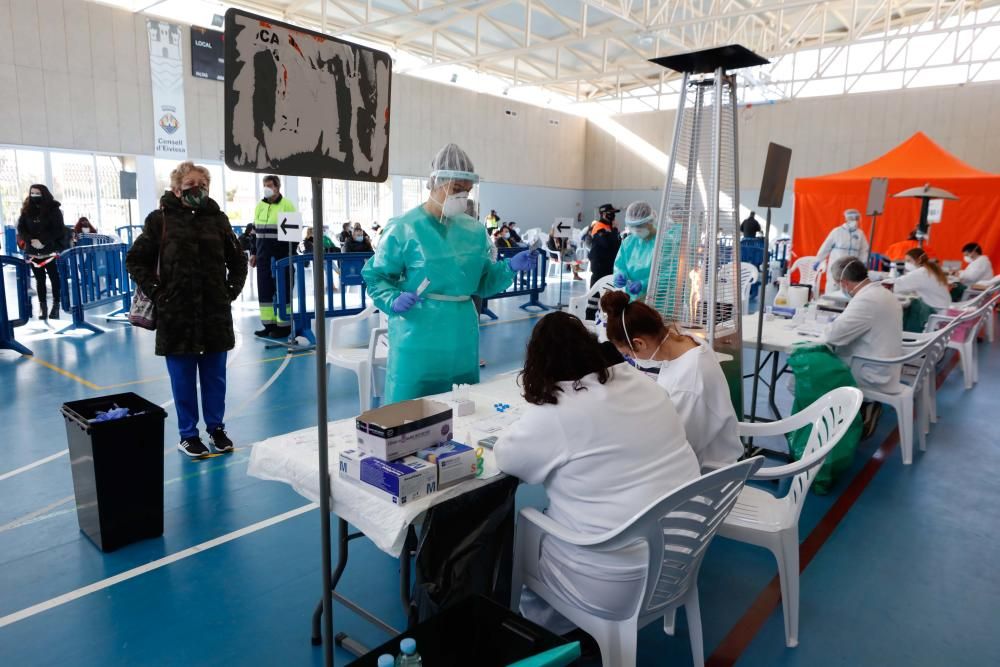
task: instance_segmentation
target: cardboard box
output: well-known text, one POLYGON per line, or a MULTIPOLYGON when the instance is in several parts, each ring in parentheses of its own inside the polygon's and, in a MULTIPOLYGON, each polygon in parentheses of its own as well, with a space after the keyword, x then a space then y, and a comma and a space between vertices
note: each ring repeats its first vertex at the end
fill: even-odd
POLYGON ((438 477, 438 488, 443 488, 471 478, 475 477, 477 468, 477 458, 475 449, 463 444, 452 441, 435 447, 422 450, 416 454, 419 458, 436 465, 438 477))
POLYGON ((393 462, 388 462, 367 454, 358 450, 353 449, 341 452, 339 464, 339 477, 360 484, 362 488, 395 504, 402 505, 435 492, 437 488, 437 466, 417 457, 409 457, 393 462))
POLYGON ((420 450, 449 441, 452 436, 453 413, 448 405, 428 399, 417 399, 389 405, 365 412, 358 417, 356 422, 358 449, 385 461, 393 461, 413 454, 420 450))

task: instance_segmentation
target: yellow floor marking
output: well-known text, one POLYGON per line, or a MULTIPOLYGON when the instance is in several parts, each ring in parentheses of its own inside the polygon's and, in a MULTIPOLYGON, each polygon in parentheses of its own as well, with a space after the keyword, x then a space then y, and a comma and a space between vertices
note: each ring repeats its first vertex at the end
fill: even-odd
POLYGON ((41 365, 81 384, 91 389, 98 390, 98 391, 103 389, 101 386, 84 379, 70 372, 55 365, 33 356, 28 357, 28 359, 33 362, 41 365))

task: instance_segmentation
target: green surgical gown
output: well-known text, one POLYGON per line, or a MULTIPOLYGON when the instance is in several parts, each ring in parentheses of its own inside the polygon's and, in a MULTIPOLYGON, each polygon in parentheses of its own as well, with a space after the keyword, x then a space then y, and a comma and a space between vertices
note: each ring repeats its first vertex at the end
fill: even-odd
POLYGON ((369 293, 376 305, 389 319, 389 350, 385 396, 386 404, 449 391, 453 384, 479 382, 479 318, 470 296, 490 297, 512 285, 514 273, 506 261, 496 262, 491 259, 491 244, 483 225, 466 215, 459 215, 441 223, 420 206, 387 223, 374 256, 365 265, 362 272, 369 293), (403 292, 415 292, 425 278, 430 281, 421 301, 405 313, 395 314, 390 305, 403 292), (434 299, 434 295, 466 298, 460 301, 434 299))
POLYGON ((624 275, 627 280, 642 282, 642 292, 638 295, 630 295, 632 301, 640 301, 644 299, 647 290, 655 242, 655 235, 642 239, 632 232, 623 240, 614 263, 614 273, 624 275))

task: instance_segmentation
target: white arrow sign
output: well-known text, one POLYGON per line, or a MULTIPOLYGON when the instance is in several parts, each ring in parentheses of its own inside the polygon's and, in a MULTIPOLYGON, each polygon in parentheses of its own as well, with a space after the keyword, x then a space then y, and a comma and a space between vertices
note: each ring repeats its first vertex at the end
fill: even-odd
POLYGON ((289 212, 285 213, 279 213, 278 220, 278 240, 286 242, 300 242, 303 238, 303 227, 301 213, 295 212, 289 212))
POLYGON ((575 219, 571 218, 556 218, 552 230, 552 235, 557 238, 571 238, 575 225, 575 219))

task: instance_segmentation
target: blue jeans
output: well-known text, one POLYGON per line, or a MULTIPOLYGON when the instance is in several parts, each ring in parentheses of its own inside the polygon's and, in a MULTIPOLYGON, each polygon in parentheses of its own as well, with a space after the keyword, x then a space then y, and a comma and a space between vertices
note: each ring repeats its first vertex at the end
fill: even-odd
POLYGON ((177 414, 178 426, 181 439, 197 436, 199 419, 197 386, 200 378, 201 392, 201 402, 206 429, 209 433, 218 428, 224 428, 225 399, 226 389, 226 366, 227 352, 206 354, 170 355, 165 357, 177 414))

